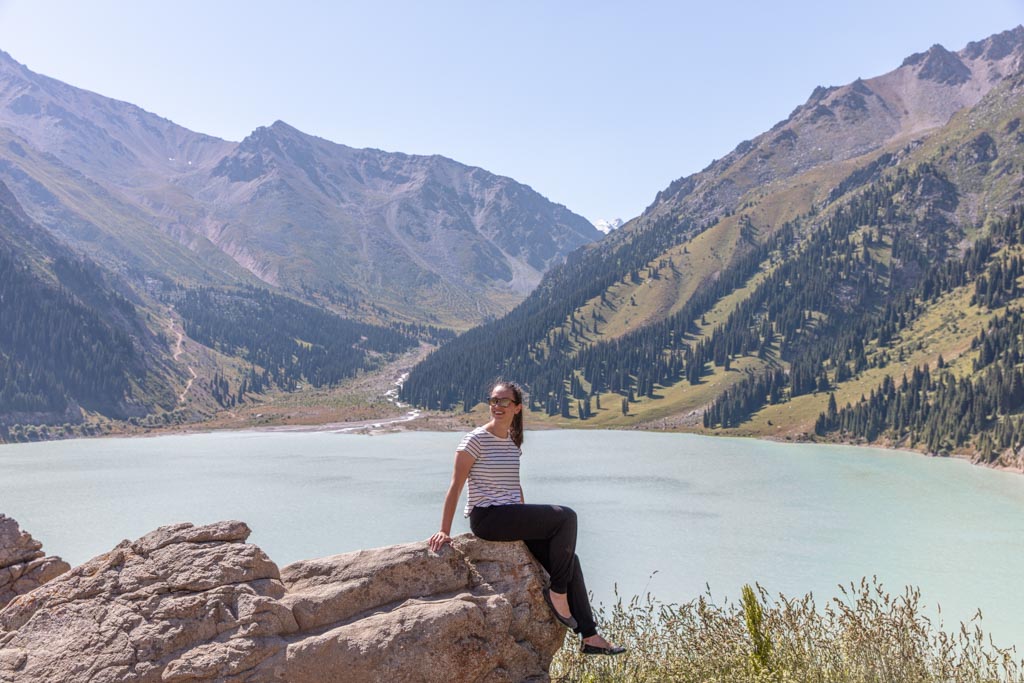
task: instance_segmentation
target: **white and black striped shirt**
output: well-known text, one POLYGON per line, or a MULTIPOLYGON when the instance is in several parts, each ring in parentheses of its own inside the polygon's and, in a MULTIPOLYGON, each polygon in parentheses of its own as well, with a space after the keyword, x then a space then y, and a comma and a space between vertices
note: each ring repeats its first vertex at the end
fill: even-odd
POLYGON ((475 461, 469 472, 468 480, 467 503, 463 514, 468 517, 473 508, 521 503, 521 495, 519 471, 521 451, 512 439, 495 437, 482 426, 465 435, 456 451, 465 451, 474 457, 475 461))

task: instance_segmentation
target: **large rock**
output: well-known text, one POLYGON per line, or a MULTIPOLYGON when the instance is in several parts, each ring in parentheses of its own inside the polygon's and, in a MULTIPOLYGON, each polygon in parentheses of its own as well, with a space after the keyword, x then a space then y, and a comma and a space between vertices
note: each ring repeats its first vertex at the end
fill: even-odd
POLYGON ((0 513, 0 610, 14 598, 35 589, 59 575, 69 570, 70 566, 58 557, 46 557, 42 550, 42 544, 20 529, 18 523, 13 519, 0 513))
POLYGON ((282 579, 288 590, 282 602, 290 606, 301 629, 311 634, 294 640, 288 646, 286 670, 288 682, 349 681, 547 681, 547 667, 564 638, 565 630, 554 621, 541 595, 545 575, 522 543, 490 543, 465 534, 439 554, 430 553, 422 542, 340 555, 292 564, 282 569, 282 579))
POLYGON ((258 547, 244 542, 250 531, 242 522, 222 522, 202 527, 185 524, 163 527, 80 566, 0 609, 0 682, 67 681, 286 681, 293 683, 336 681, 547 681, 547 667, 566 631, 553 620, 540 594, 546 575, 521 543, 489 543, 465 534, 439 553, 430 553, 424 541, 295 563, 280 570, 258 547))
POLYGON ((256 546, 244 543, 250 532, 242 522, 224 522, 202 527, 185 524, 163 527, 134 542, 127 541, 12 602, 0 612, 0 681, 149 681, 250 680, 257 668, 264 679, 271 680, 273 672, 282 671, 286 644, 282 636, 298 630, 290 611, 276 600, 285 594, 276 565, 256 546))

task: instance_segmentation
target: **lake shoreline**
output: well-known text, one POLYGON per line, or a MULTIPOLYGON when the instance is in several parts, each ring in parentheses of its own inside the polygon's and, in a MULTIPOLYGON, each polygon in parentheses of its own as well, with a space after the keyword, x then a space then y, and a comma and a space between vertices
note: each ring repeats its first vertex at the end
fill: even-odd
MULTIPOLYGON (((445 432, 458 433, 472 430, 486 419, 486 415, 435 411, 407 411, 400 413, 390 410, 385 414, 351 420, 333 420, 321 422, 303 415, 293 416, 276 423, 258 423, 263 416, 260 412, 247 423, 218 421, 225 415, 220 413, 217 418, 199 422, 157 427, 139 427, 127 424, 110 424, 111 430, 95 435, 73 435, 63 438, 59 436, 27 442, 7 442, 12 444, 73 439, 117 438, 146 438, 173 435, 193 435, 225 432, 308 433, 328 432, 345 434, 378 435, 402 432, 445 432)), ((956 452, 945 455, 928 453, 918 449, 881 443, 868 443, 848 441, 828 441, 811 438, 807 434, 780 436, 767 435, 710 433, 700 429, 661 429, 640 424, 621 428, 604 426, 597 428, 584 425, 561 425, 544 422, 534 422, 527 425, 528 431, 544 431, 559 430, 589 432, 597 429, 618 432, 643 432, 748 439, 773 443, 798 445, 811 444, 845 446, 903 452, 929 458, 954 458, 979 467, 1016 474, 1024 474, 1024 453, 1018 455, 1013 463, 980 463, 973 452, 956 452)))
MULTIPOLYGON (((142 438, 178 434, 204 434, 235 431, 277 433, 300 432, 330 432, 347 434, 378 435, 401 432, 420 432, 425 431, 458 433, 471 430, 478 425, 472 414, 431 412, 422 413, 415 418, 391 417, 311 424, 306 423, 244 426, 214 426, 203 428, 201 423, 145 430, 130 430, 116 431, 90 438, 116 437, 131 438, 142 438)), ((1017 474, 1024 474, 1024 457, 1019 457, 1016 464, 982 463, 977 461, 974 454, 961 452, 939 455, 908 447, 847 441, 824 441, 806 438, 707 433, 702 431, 673 430, 644 428, 638 425, 626 428, 600 427, 604 430, 618 432, 633 432, 638 431, 669 434, 686 434, 724 438, 740 438, 773 443, 799 445, 810 444, 844 446, 902 452, 935 459, 952 458, 965 461, 974 466, 1017 474)), ((576 430, 581 431, 596 431, 592 428, 554 425, 547 423, 528 425, 528 431, 576 430)))

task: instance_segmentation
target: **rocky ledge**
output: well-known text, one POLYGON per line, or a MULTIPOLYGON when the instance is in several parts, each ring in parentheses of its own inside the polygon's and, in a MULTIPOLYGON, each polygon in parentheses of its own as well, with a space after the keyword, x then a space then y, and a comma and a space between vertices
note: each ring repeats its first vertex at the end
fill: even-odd
POLYGON ((287 681, 291 683, 338 681, 546 681, 548 665, 566 633, 551 616, 540 593, 547 576, 521 543, 489 543, 467 534, 456 538, 452 547, 432 554, 424 541, 299 562, 279 569, 259 547, 245 542, 251 530, 242 522, 227 521, 205 526, 182 524, 162 527, 133 542, 128 541, 18 597, 0 611, 0 682, 210 681, 287 681))
POLYGON ((69 565, 58 557, 45 557, 41 549, 41 543, 33 539, 31 535, 21 530, 15 520, 0 513, 0 610, 17 596, 31 591, 70 569, 69 565))

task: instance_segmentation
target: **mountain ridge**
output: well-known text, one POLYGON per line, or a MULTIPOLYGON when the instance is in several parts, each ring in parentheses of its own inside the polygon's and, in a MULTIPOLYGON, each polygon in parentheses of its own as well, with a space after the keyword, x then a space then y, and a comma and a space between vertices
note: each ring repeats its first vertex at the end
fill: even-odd
MULTIPOLYGON (((892 73, 834 88, 820 88, 788 118, 699 173, 674 181, 641 216, 548 273, 533 295, 505 318, 462 335, 416 366, 403 387, 403 399, 425 406, 471 409, 494 376, 516 377, 528 385, 531 419, 552 424, 675 429, 808 439, 830 393, 851 405, 893 373, 944 354, 969 373, 970 339, 992 320, 993 312, 970 301, 969 289, 989 262, 1016 248, 1005 236, 993 247, 983 241, 1000 223, 1024 198, 1021 80, 1024 28, 1019 27, 951 53, 938 46, 912 57, 892 73), (852 132, 818 155, 827 162, 801 167, 800 152, 838 124, 852 132), (951 317, 950 301, 963 302, 974 318, 951 317), (921 110, 892 111, 896 102, 917 102, 921 110), (470 373, 459 387, 453 361, 470 373), (945 115, 960 100, 968 103, 945 115)), ((977 420, 963 434, 907 443, 918 448, 943 443, 943 450, 974 449, 985 430, 1004 429, 992 438, 1006 448, 1004 423, 1023 407, 1002 400, 1012 411, 977 420)))
POLYGON ((587 221, 513 180, 436 155, 422 156, 353 148, 303 133, 281 121, 258 129, 238 143, 191 131, 131 104, 104 97, 34 73, 5 53, 0 56, 0 172, 32 217, 66 241, 114 269, 202 284, 274 286, 319 305, 330 305, 355 317, 422 321, 462 327, 505 311, 534 286, 544 271, 576 247, 601 237, 587 221), (381 181, 391 171, 423 174, 419 193, 402 186, 400 176, 389 185, 381 181), (422 254, 425 234, 433 252, 422 254))
MULTIPOLYGON (((753 140, 740 143, 732 152, 700 172, 674 181, 657 195, 642 217, 650 219, 659 217, 688 195, 687 188, 695 192, 703 174, 725 174, 729 169, 761 152, 765 159, 754 159, 754 165, 764 166, 779 152, 791 158, 802 153, 814 160, 835 160, 837 152, 844 159, 852 158, 928 129, 943 125, 956 111, 975 104, 998 80, 1021 69, 1024 25, 975 42, 954 54, 937 45, 926 52, 912 55, 897 69, 869 79, 858 79, 844 86, 817 87, 805 103, 799 106, 786 118, 753 140), (941 90, 941 97, 934 92, 935 75, 943 73, 943 67, 936 62, 949 64, 952 60, 970 71, 972 78, 956 82, 941 90), (828 145, 821 149, 816 139, 806 141, 808 128, 823 127, 830 133, 828 145), (868 123, 871 111, 881 114, 881 121, 872 121, 866 130, 857 130, 857 123, 868 123), (837 124, 851 123, 852 133, 837 135, 837 124), (964 56, 971 62, 970 68, 962 62, 964 56), (794 130, 799 123, 803 128, 794 130)), ((764 170, 753 172, 753 180, 743 185, 745 191, 778 179, 764 170)), ((798 159, 791 167, 806 171, 807 159, 798 159)), ((783 164, 782 178, 796 174, 783 164)), ((730 195, 738 199, 739 190, 733 188, 730 195)), ((780 165, 777 160, 771 162, 777 171, 780 165)))

